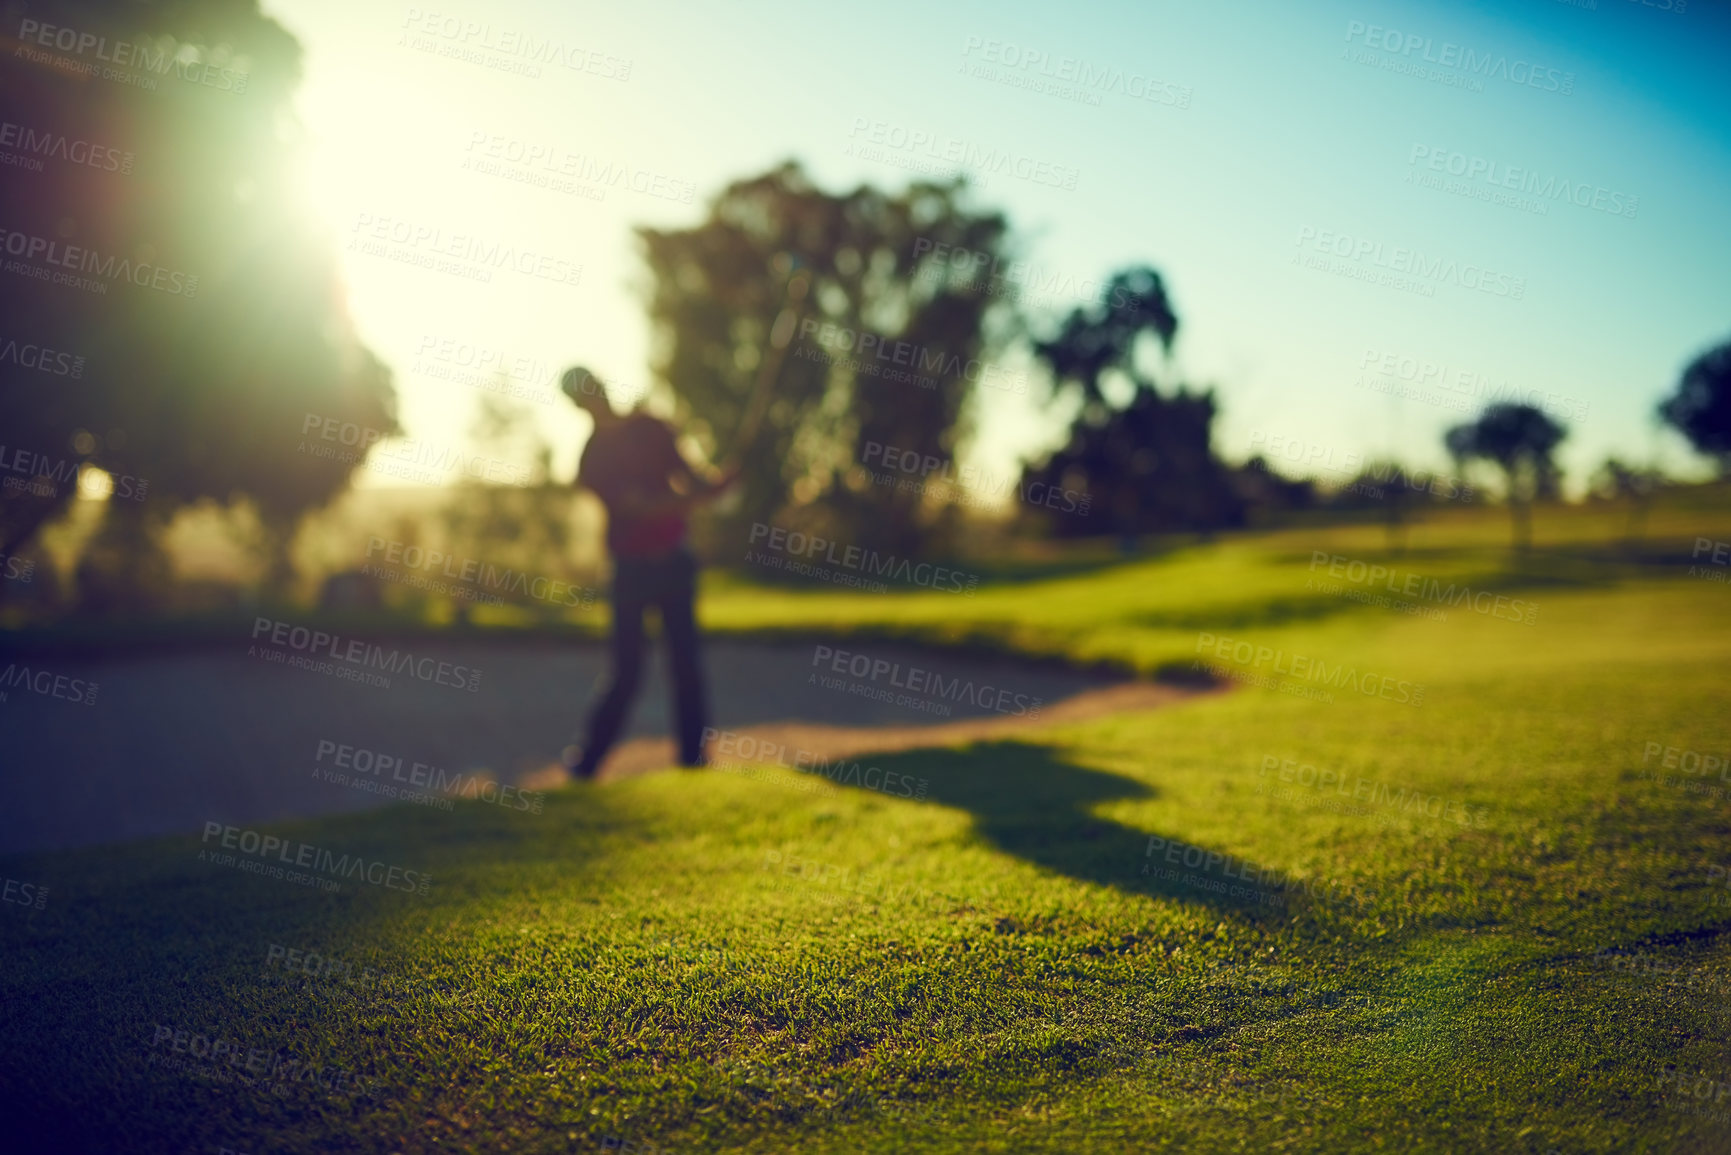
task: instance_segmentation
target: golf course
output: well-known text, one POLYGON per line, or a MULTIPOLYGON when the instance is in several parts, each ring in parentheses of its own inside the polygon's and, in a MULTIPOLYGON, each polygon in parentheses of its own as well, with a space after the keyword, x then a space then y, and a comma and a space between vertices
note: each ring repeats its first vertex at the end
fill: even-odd
MULTIPOLYGON (((1721 487, 1665 490, 1633 544, 1620 510, 1591 505, 1539 507, 1532 551, 1511 552, 1503 511, 1481 507, 1428 515, 1394 552, 1380 524, 1177 539, 1141 553, 981 567, 975 592, 801 592, 715 575, 699 604, 713 639, 804 644, 818 675, 886 686, 911 680, 851 660, 916 642, 993 663, 1005 725, 987 737, 922 745, 904 732, 935 720, 911 709, 889 748, 833 760, 741 738, 707 770, 666 769, 547 788, 532 807, 478 792, 445 809, 401 801, 352 812, 5 857, 0 927, 0 1075, 15 1148, 257 1152, 434 1151, 1713 1151, 1731 1148, 1731 924, 1726 667, 1731 657, 1731 594, 1709 546, 1731 538, 1731 504, 1721 487), (1159 704, 1070 720, 1012 706, 1020 674, 1056 663, 1171 687, 1159 704)), ((503 610, 473 626, 500 639, 528 629, 503 610)))
POLYGON ((0 1155, 1347 1155, 1731 1153, 1731 0, 919 4, 300 0, 22 0, 7 7, 0 78, 0 1155))

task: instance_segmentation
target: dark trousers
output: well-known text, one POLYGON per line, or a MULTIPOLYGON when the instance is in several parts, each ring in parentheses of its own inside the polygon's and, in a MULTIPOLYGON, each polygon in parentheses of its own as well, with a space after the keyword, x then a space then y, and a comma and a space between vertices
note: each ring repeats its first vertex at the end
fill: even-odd
POLYGON ((706 698, 694 612, 697 566, 695 558, 685 549, 652 558, 620 558, 616 561, 612 595, 612 675, 607 691, 590 714, 578 774, 593 775, 625 725, 641 681, 645 650, 644 612, 652 606, 658 610, 668 651, 680 762, 688 767, 703 764, 703 731, 707 722, 706 698))

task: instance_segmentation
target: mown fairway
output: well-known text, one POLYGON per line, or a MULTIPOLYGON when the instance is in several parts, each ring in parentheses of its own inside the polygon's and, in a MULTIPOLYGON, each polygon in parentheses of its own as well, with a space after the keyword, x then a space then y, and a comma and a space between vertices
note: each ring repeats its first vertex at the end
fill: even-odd
POLYGON ((200 837, 4 861, 6 877, 50 887, 43 909, 0 907, 0 1074, 24 1149, 307 1151, 856 1150, 1721 1150, 1731 1147, 1731 1031, 1727 803, 1718 772, 1683 774, 1727 753, 1731 587, 1687 574, 1696 535, 1731 538, 1731 515, 1676 508, 1654 511, 1644 564, 1618 559, 1618 519, 1575 511, 1540 520, 1537 557, 1513 566, 1497 511, 1418 526, 1398 559, 1375 528, 1240 537, 1133 564, 984 584, 978 596, 794 594, 716 583, 704 606, 713 629, 790 632, 868 652, 872 636, 899 635, 1179 673, 1223 638, 1377 675, 1372 694, 1335 690, 1332 703, 1256 687, 985 745, 888 755, 865 762, 928 783, 923 801, 849 786, 830 796, 799 789, 797 774, 673 773, 558 791, 539 815, 470 802, 447 814, 407 805, 263 832, 432 874, 427 896, 351 883, 336 895, 199 861, 200 837), (1307 587, 1315 550, 1521 599, 1538 609, 1531 626, 1454 606, 1440 622, 1307 587), (288 950, 318 952, 320 978, 286 972, 288 950), (194 1057, 199 1037, 227 1041, 240 1063, 194 1057))

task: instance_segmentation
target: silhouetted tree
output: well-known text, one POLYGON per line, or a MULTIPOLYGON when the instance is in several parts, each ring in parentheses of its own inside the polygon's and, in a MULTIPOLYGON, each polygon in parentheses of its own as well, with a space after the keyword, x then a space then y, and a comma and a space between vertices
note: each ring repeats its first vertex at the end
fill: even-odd
POLYGON ((1179 322, 1159 273, 1145 266, 1120 271, 1107 282, 1099 302, 1070 311, 1052 337, 1034 342, 1034 353, 1050 367, 1058 396, 1067 390, 1081 401, 1067 444, 1024 472, 1024 486, 1038 482, 1086 492, 1102 519, 1067 518, 1057 523, 1060 534, 1077 535, 1117 532, 1128 546, 1137 533, 1180 529, 1207 530, 1244 523, 1244 501, 1231 478, 1231 471, 1213 455, 1210 438, 1216 407, 1212 390, 1193 394, 1183 387, 1170 397, 1162 396, 1143 365, 1150 342, 1163 354, 1170 350, 1179 322), (1114 373, 1131 386, 1130 400, 1116 408, 1109 402, 1103 382, 1114 373))
POLYGON ((1390 458, 1369 460, 1344 484, 1326 494, 1323 504, 1331 508, 1346 510, 1376 510, 1384 521, 1390 552, 1399 553, 1405 549, 1407 529, 1415 512, 1433 505, 1450 502, 1469 502, 1476 499, 1473 488, 1461 478, 1423 469, 1411 469, 1390 458))
POLYGON ((874 487, 864 467, 871 442, 947 463, 965 432, 963 401, 981 383, 983 364, 1009 334, 1008 325, 987 324, 994 305, 992 280, 974 275, 1003 257, 1008 227, 1002 214, 967 208, 965 182, 915 183, 898 196, 864 185, 840 195, 816 188, 797 163, 789 162, 761 176, 731 184, 716 197, 703 224, 682 230, 639 229, 652 279, 649 307, 656 343, 655 372, 670 385, 688 427, 712 459, 726 454, 748 411, 776 318, 796 306, 797 322, 752 452, 745 457, 741 498, 731 511, 717 511, 716 531, 731 542, 744 543, 753 523, 787 520, 845 543, 906 555, 934 545, 918 491, 874 487))
POLYGON ((1606 501, 1625 501, 1628 507, 1628 519, 1625 532, 1625 546, 1632 548, 1638 538, 1653 495, 1663 480, 1658 471, 1624 464, 1617 456, 1610 456, 1595 472, 1591 480, 1591 491, 1598 497, 1606 501))
POLYGON ((1475 421, 1448 429, 1443 443, 1454 460, 1461 466, 1478 458, 1496 465, 1504 474, 1515 548, 1525 550, 1531 545, 1531 506, 1534 500, 1556 496, 1561 475, 1552 458, 1555 447, 1567 436, 1567 429, 1532 405, 1500 403, 1488 406, 1475 421))
POLYGON ((1425 489, 1422 484, 1414 486, 1415 479, 1400 463, 1390 460, 1367 462, 1363 469, 1330 497, 1329 504, 1339 508, 1356 508, 1375 509, 1383 519, 1389 551, 1398 554, 1405 549, 1408 514, 1411 507, 1424 499, 1425 489))
POLYGON ((1276 471, 1261 454, 1253 456, 1231 474, 1232 486, 1246 509, 1247 518, 1269 517, 1313 507, 1317 502, 1316 486, 1311 479, 1288 479, 1276 471))
POLYGON ((1731 477, 1731 340, 1704 352, 1687 367, 1680 380, 1676 393, 1659 404, 1658 415, 1687 438, 1698 453, 1713 458, 1721 477, 1731 477))
POLYGON ((84 279, 79 285, 14 274, 0 278, 0 425, 8 451, 39 455, 35 471, 49 483, 0 496, 0 554, 22 549, 77 494, 71 473, 94 465, 123 481, 82 569, 92 579, 105 573, 117 598, 136 597, 163 562, 149 558, 157 535, 179 507, 203 499, 251 502, 267 532, 277 585, 287 574, 288 545, 299 516, 343 490, 360 454, 320 456, 300 450, 307 414, 388 434, 395 431, 389 373, 359 342, 348 319, 328 242, 301 213, 289 169, 297 162, 290 98, 299 73, 299 49, 290 35, 251 0, 199 0, 159 4, 95 0, 44 9, 8 6, 8 28, 24 42, 0 73, 0 98, 30 132, 17 146, 43 164, 39 172, 12 167, 0 185, 0 213, 36 252, 25 261, 84 279), (150 84, 127 84, 68 68, 62 48, 37 48, 28 36, 30 19, 139 47, 126 69, 150 84), (21 361, 25 348, 53 350, 48 369, 21 361))
POLYGON ((1034 342, 1035 354, 1047 362, 1057 382, 1078 384, 1085 404, 1105 405, 1101 381, 1112 368, 1134 374, 1138 349, 1146 337, 1154 338, 1163 353, 1168 353, 1180 325, 1158 271, 1142 265, 1124 270, 1111 277, 1099 302, 1072 310, 1063 320, 1053 338, 1034 342))

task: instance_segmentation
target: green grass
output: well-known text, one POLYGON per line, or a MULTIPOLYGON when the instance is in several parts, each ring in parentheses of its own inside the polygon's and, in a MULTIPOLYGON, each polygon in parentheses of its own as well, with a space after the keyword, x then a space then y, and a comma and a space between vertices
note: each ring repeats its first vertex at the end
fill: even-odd
POLYGON ((1646 743, 1726 754, 1731 591, 1675 565, 1697 533, 1731 539, 1723 511, 1656 510, 1650 562, 1620 561, 1605 516, 1563 511, 1540 523, 1540 554, 1511 565, 1494 510, 1420 526, 1395 560, 1371 527, 1238 538, 1144 562, 955 595, 797 594, 717 581, 704 606, 712 629, 840 638, 914 637, 1155 671, 1194 661, 1200 633, 1323 659, 1425 686, 1422 706, 1338 692, 1332 704, 1254 688, 1002 741, 866 759, 928 784, 923 801, 850 787, 825 798, 798 789, 794 774, 671 773, 555 793, 539 815, 470 802, 447 814, 412 806, 270 827, 276 835, 433 874, 426 897, 352 883, 333 895, 200 862, 198 837, 6 860, 5 875, 51 886, 43 911, 0 906, 0 1098, 17 1126, 58 1120, 60 1144, 186 1151, 575 1151, 624 1140, 647 1150, 1260 1150, 1705 1151, 1731 1148, 1731 1123, 1705 1118, 1665 1073, 1731 1080, 1731 891, 1724 887, 1728 804, 1642 777, 1646 743), (1306 589, 1314 549, 1532 600, 1536 626, 1458 610, 1434 622, 1306 589), (148 1065, 159 1024, 338 1067, 376 1084, 366 1097, 299 1084, 269 1090, 148 1065), (1315 766, 1370 785, 1360 813, 1325 808, 1323 791, 1270 794, 1266 759, 1315 766), (318 950, 384 976, 376 982, 285 982, 271 945, 318 950), (1151 835, 1233 864, 1144 875, 1151 835))

